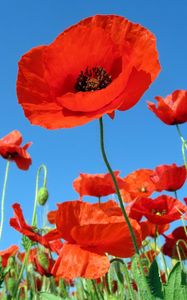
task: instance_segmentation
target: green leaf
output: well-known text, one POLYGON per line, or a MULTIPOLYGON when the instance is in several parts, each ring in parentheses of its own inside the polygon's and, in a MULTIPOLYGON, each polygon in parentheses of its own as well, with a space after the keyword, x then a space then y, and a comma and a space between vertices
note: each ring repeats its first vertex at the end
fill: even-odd
POLYGON ((186 277, 184 272, 181 268, 180 262, 178 262, 173 268, 169 275, 169 277, 166 285, 164 290, 165 292, 164 299, 167 300, 177 300, 175 299, 186 300, 187 298, 187 287, 184 285, 183 285, 186 281, 186 277))
POLYGON ((43 292, 41 292, 40 295, 40 300, 61 300, 65 299, 58 296, 53 295, 49 293, 43 292))
POLYGON ((159 299, 163 299, 162 284, 160 278, 158 269, 158 265, 156 259, 152 262, 151 266, 149 270, 148 281, 151 291, 152 294, 159 299))
POLYGON ((144 273, 140 265, 140 259, 138 255, 135 255, 132 260, 132 264, 131 269, 132 273, 137 285, 139 294, 140 294, 140 299, 153 300, 153 299, 155 300, 155 298, 152 294, 150 290, 149 285, 147 281, 144 273))

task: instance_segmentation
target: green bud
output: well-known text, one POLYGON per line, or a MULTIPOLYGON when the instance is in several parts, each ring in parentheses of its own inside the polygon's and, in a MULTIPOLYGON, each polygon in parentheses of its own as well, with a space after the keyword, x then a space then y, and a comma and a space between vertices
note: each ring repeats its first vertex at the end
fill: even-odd
POLYGON ((37 255, 37 259, 39 263, 43 268, 44 270, 48 270, 49 266, 49 261, 48 257, 46 253, 41 251, 38 251, 37 255))
POLYGON ((15 263, 15 258, 12 256, 11 255, 8 259, 8 266, 10 267, 14 267, 15 263))
POLYGON ((46 202, 48 199, 49 195, 48 191, 46 187, 41 187, 43 188, 40 188, 38 192, 37 199, 38 204, 44 206, 46 202))
POLYGON ((11 296, 13 294, 16 282, 15 279, 10 277, 9 279, 8 277, 7 286, 7 290, 11 296))

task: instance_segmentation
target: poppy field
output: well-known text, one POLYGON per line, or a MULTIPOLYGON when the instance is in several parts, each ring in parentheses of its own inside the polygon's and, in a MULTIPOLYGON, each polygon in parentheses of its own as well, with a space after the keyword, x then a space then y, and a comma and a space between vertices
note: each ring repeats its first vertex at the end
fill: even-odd
POLYGON ((48 210, 47 204, 53 192, 48 189, 48 170, 45 162, 39 166, 36 175, 34 206, 29 204, 31 221, 28 221, 21 201, 14 201, 9 208, 6 204, 10 168, 13 163, 21 173, 29 172, 34 158, 30 153, 32 142, 16 128, 0 138, 0 156, 5 163, 0 209, 0 243, 6 232, 6 211, 11 210, 11 217, 8 221, 10 228, 19 234, 21 243, 12 243, 5 249, 1 243, 0 252, 0 299, 5 300, 118 300, 187 300, 187 195, 186 191, 187 167, 187 134, 183 133, 183 127, 187 121, 187 90, 178 88, 165 95, 159 93, 147 102, 146 107, 153 119, 176 132, 178 136, 178 151, 181 158, 181 164, 177 163, 174 156, 171 163, 160 164, 152 168, 142 167, 141 157, 136 157, 141 166, 124 176, 119 169, 113 167, 109 157, 105 135, 107 129, 106 121, 114 124, 119 114, 124 114, 136 106, 162 71, 157 44, 157 37, 146 27, 117 14, 97 14, 81 20, 70 26, 53 39, 50 44, 36 46, 21 55, 19 60, 16 84, 16 97, 22 112, 22 117, 27 119, 30 125, 42 127, 45 131, 74 129, 78 126, 82 127, 91 122, 98 123, 98 146, 106 172, 90 173, 82 172, 72 181, 72 188, 77 196, 76 200, 55 200, 55 209, 48 210), (46 221, 42 226, 39 221, 41 209, 46 221))

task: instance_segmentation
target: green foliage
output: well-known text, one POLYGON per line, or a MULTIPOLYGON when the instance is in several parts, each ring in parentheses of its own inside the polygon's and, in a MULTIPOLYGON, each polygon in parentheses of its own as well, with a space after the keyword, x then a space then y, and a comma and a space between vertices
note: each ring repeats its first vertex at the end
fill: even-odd
POLYGON ((158 265, 156 259, 152 262, 152 263, 149 270, 148 279, 148 284, 149 284, 152 295, 156 297, 158 299, 163 299, 162 284, 160 279, 158 265))
POLYGON ((58 296, 52 295, 51 293, 41 292, 39 296, 39 299, 42 300, 60 300, 65 299, 58 296))
POLYGON ((144 300, 142 299, 151 300, 155 300, 155 298, 152 294, 150 289, 144 273, 143 268, 141 265, 139 256, 137 255, 135 255, 132 260, 132 267, 131 269, 138 288, 139 296, 140 296, 139 299, 144 300))
POLYGON ((187 283, 186 285, 187 280, 187 278, 186 280, 187 274, 181 269, 181 265, 179 261, 173 268, 170 273, 169 276, 167 283, 164 288, 164 300, 177 300, 175 299, 182 300, 186 300, 187 298, 187 283))

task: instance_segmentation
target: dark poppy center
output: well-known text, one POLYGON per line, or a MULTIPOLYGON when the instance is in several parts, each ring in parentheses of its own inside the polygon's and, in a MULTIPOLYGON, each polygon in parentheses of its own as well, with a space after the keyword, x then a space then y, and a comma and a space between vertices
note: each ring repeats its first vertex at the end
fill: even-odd
POLYGON ((4 157, 2 158, 9 159, 11 159, 9 160, 13 159, 19 155, 15 150, 15 152, 11 152, 7 151, 6 154, 2 155, 4 157))
POLYGON ((75 85, 75 89, 78 91, 87 92, 87 91, 91 91, 100 90, 106 87, 112 82, 112 78, 111 75, 108 74, 105 69, 99 66, 100 67, 95 67, 91 69, 90 69, 87 67, 85 71, 81 71, 78 77, 75 85))

